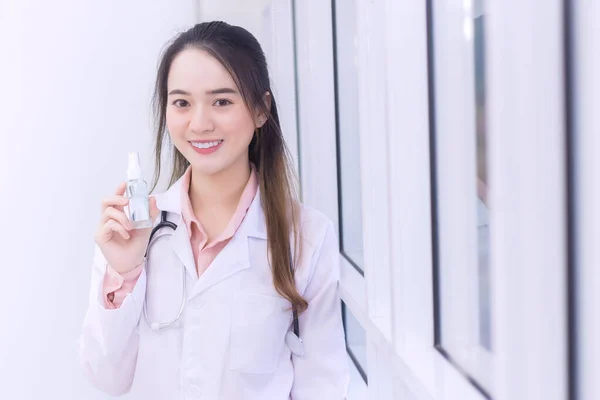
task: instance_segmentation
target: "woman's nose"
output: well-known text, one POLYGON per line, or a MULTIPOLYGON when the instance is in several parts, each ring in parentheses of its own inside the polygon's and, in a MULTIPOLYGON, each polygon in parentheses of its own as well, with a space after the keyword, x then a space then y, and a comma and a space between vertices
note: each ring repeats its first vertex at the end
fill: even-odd
POLYGON ((192 114, 192 118, 190 122, 190 130, 196 133, 200 133, 214 130, 214 122, 211 115, 210 110, 208 110, 204 107, 197 107, 192 114))

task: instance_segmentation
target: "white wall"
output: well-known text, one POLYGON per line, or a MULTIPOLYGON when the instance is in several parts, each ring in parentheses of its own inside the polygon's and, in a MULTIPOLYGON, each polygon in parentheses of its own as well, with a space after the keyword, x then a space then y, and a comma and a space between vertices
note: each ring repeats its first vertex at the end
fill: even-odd
POLYGON ((146 174, 150 178, 151 133, 149 117, 149 103, 159 51, 170 37, 194 23, 197 12, 194 0, 114 1, 33 1, 1 0, 0 5, 0 86, 2 90, 0 109, 0 181, 3 233, 1 238, 0 319, 0 399, 60 398, 65 399, 104 399, 109 397, 91 387, 79 371, 75 347, 86 307, 93 246, 93 235, 100 213, 100 199, 110 193, 125 176, 127 151, 134 149, 143 152, 146 174))

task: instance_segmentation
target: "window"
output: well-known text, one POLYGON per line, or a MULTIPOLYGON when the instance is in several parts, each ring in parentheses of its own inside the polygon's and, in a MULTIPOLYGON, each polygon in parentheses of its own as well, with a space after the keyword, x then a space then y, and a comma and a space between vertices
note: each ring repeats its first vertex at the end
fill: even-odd
POLYGON ((343 2, 343 7, 336 7, 336 0, 332 0, 335 80, 338 172, 341 252, 362 274, 364 269, 362 226, 360 154, 359 140, 357 46, 356 8, 354 0, 343 2))
POLYGON ((483 0, 479 0, 475 4, 479 9, 474 9, 473 22, 473 33, 475 80, 476 133, 477 177, 477 189, 478 241, 479 305, 480 335, 480 344, 488 350, 492 349, 490 326, 491 316, 490 299, 489 242, 489 224, 487 154, 487 147, 485 123, 485 97, 484 30, 485 16, 483 12, 483 0))
POLYGON ((366 333, 364 329, 357 320, 346 305, 342 302, 342 312, 345 330, 347 350, 350 357, 354 363, 365 382, 367 382, 367 361, 366 338, 366 333))
POLYGON ((434 249, 436 253, 434 269, 436 280, 436 346, 455 364, 473 378, 483 392, 491 386, 490 356, 494 345, 491 340, 490 273, 490 246, 488 196, 487 150, 485 119, 484 4, 482 0, 460 2, 461 8, 447 2, 431 2, 430 49, 432 76, 432 145, 434 208, 434 249))

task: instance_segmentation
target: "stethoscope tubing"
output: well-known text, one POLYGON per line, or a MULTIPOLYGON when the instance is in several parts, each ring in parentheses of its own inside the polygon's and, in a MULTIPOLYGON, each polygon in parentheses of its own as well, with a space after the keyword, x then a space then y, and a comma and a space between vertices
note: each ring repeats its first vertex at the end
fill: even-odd
MULTIPOLYGON (((147 313, 146 301, 144 301, 143 310, 145 318, 152 330, 157 331, 166 329, 172 326, 183 314, 185 308, 186 298, 186 282, 185 269, 182 267, 182 299, 180 308, 176 317, 172 321, 160 323, 158 322, 151 322, 147 313)), ((164 232, 158 233, 162 228, 168 228, 174 231, 177 229, 177 224, 167 220, 167 211, 161 211, 161 221, 152 229, 150 236, 144 259, 147 260, 149 249, 154 242, 163 237, 171 235, 171 233, 164 232)), ((300 348, 303 354, 302 341, 299 335, 299 327, 298 314, 296 308, 293 306, 293 331, 296 337, 294 340, 298 341, 300 348)), ((291 264, 292 272, 294 267, 291 264)), ((295 350, 294 353, 298 353, 295 350)))

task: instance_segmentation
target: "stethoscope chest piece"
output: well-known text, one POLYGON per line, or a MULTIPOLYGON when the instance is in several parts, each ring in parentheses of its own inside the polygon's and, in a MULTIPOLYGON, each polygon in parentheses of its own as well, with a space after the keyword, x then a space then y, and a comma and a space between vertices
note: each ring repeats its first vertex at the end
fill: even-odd
POLYGON ((304 348, 302 339, 301 339, 293 332, 292 331, 288 331, 285 338, 286 343, 291 352, 296 356, 303 356, 304 352, 304 348))

